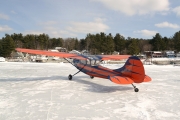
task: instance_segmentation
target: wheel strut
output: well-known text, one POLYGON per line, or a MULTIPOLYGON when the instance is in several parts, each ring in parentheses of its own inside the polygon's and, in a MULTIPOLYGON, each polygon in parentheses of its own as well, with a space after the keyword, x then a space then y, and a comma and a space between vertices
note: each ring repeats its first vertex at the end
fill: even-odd
POLYGON ((79 71, 72 75, 70 74, 68 77, 69 80, 72 80, 73 76, 74 76, 80 72, 82 71, 80 69, 79 71))
POLYGON ((83 70, 86 65, 86 64, 80 69, 79 70, 79 71, 72 75, 70 74, 68 77, 69 80, 72 80, 73 76, 74 76, 83 70))

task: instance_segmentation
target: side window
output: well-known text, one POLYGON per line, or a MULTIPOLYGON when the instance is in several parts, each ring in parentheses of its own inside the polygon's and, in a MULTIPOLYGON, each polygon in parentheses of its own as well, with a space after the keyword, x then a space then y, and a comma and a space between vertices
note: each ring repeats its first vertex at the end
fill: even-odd
POLYGON ((90 65, 91 63, 91 62, 88 58, 87 60, 87 64, 90 65))
POLYGON ((95 64, 95 60, 91 60, 91 65, 94 66, 95 64))
POLYGON ((88 62, 85 60, 81 60, 81 63, 86 64, 88 62))
POLYGON ((100 63, 99 59, 98 61, 97 59, 95 62, 95 65, 99 65, 100 63))
POLYGON ((100 63, 100 61, 98 60, 91 60, 91 65, 94 66, 98 66, 100 63))

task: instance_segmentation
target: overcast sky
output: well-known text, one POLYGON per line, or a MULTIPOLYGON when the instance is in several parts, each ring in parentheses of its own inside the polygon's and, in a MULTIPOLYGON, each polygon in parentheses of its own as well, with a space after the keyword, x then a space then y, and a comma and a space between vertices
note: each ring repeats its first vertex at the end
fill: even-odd
POLYGON ((30 34, 39 34, 43 33, 48 34, 51 38, 54 37, 58 38, 59 37, 64 38, 71 37, 80 39, 86 37, 87 33, 95 34, 98 33, 103 32, 107 34, 111 33, 114 37, 118 32, 125 37, 130 37, 150 39, 157 33, 159 33, 164 37, 170 37, 180 30, 180 0, 2 0, 0 3, 0 38, 4 37, 6 33, 10 34, 17 33, 22 33, 23 35, 30 34))

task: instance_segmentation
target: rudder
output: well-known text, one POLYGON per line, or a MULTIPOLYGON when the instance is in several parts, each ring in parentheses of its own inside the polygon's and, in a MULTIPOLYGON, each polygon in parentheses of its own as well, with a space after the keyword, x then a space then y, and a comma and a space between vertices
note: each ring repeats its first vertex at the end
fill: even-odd
POLYGON ((140 83, 143 82, 145 78, 145 74, 144 67, 142 63, 138 57, 134 56, 130 57, 129 58, 126 62, 125 64, 122 68, 115 70, 119 72, 120 72, 122 77, 127 77, 133 80, 135 84, 136 83, 140 83))

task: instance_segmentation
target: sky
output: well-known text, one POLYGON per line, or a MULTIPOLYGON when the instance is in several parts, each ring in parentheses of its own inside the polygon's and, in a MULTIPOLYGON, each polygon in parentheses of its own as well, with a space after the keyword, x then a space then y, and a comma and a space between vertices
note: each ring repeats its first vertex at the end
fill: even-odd
POLYGON ((174 33, 180 30, 180 0, 4 0, 0 2, 0 39, 6 35, 4 34, 22 33, 23 35, 30 34, 40 34, 44 33, 49 35, 50 38, 60 38, 69 38, 69 37, 81 39, 86 37, 88 33, 94 34, 102 32, 106 34, 110 33, 114 36, 118 33, 126 37, 138 38, 151 39, 156 33, 160 33, 161 37, 172 37, 174 33))

